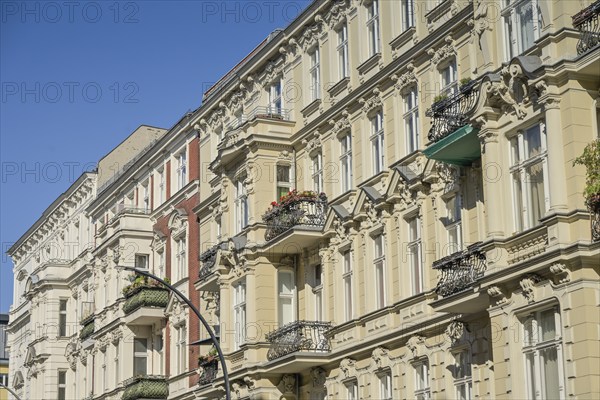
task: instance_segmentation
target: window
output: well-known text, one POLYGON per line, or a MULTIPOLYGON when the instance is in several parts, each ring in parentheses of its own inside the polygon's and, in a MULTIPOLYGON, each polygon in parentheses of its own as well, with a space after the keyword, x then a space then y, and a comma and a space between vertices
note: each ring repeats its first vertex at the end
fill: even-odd
POLYGON ((352 189, 353 182, 352 165, 352 138, 350 132, 349 132, 340 139, 341 152, 340 161, 342 179, 341 180, 342 188, 342 192, 348 191, 352 189))
POLYGON ((135 268, 138 269, 142 269, 144 270, 148 269, 148 260, 149 256, 146 254, 135 254, 135 268))
POLYGON ((269 88, 269 113, 280 115, 282 112, 283 107, 282 90, 282 84, 281 80, 278 80, 272 84, 269 88))
POLYGON ((246 324, 246 286, 245 279, 233 287, 234 291, 234 299, 233 303, 234 315, 235 344, 235 349, 239 349, 239 346, 245 342, 246 324))
POLYGON ((352 253, 349 249, 343 253, 343 272, 342 279, 343 277, 344 295, 344 306, 345 320, 348 321, 353 318, 353 287, 352 276, 353 272, 352 261, 352 253))
POLYGON ((454 361, 455 359, 453 374, 455 390, 456 390, 456 400, 467 400, 471 399, 472 380, 471 375, 471 363, 469 351, 467 349, 454 353, 454 361))
POLYGON ((185 234, 174 240, 175 244, 175 264, 177 268, 177 273, 176 280, 180 280, 187 277, 187 256, 186 258, 187 250, 187 244, 185 234))
POLYGON ((161 168, 158 172, 159 176, 158 195, 159 204, 162 204, 165 200, 165 180, 164 169, 161 168))
POLYGON ((415 151, 419 148, 419 123, 418 100, 417 88, 413 86, 408 93, 404 95, 404 123, 407 147, 407 152, 411 153, 415 151))
POLYGON ((65 370, 58 370, 58 400, 66 400, 66 377, 67 371, 65 370))
POLYGON ((385 257, 384 238, 383 234, 380 234, 373 238, 374 248, 374 257, 373 261, 375 268, 376 304, 378 309, 384 307, 386 303, 386 297, 385 284, 386 280, 385 273, 385 257))
POLYGON ((165 276, 164 270, 165 272, 165 253, 163 249, 162 251, 158 252, 157 251, 158 261, 158 265, 157 272, 160 278, 161 277, 165 276))
POLYGON ((382 373, 378 375, 379 383, 379 389, 380 393, 379 397, 383 400, 392 400, 392 391, 391 372, 387 371, 389 372, 382 373))
POLYGON ((188 347, 187 344, 187 328, 185 324, 184 324, 176 328, 177 332, 176 353, 176 361, 177 363, 176 368, 177 374, 186 372, 188 347))
POLYGON ((314 267, 314 278, 315 286, 313 290, 315 297, 315 319, 318 321, 323 321, 323 293, 322 270, 322 266, 319 264, 314 267))
POLYGON ((379 20, 379 0, 372 0, 372 2, 368 5, 367 10, 367 24, 369 44, 369 56, 371 57, 380 52, 379 20))
POLYGON ((310 67, 309 71, 311 84, 310 93, 311 91, 311 102, 320 98, 320 59, 319 48, 315 47, 309 54, 310 60, 310 67))
POLYGON ((340 26, 336 32, 338 40, 337 50, 338 58, 338 71, 340 80, 345 78, 349 76, 349 68, 348 37, 347 24, 345 23, 340 26))
POLYGON ((427 400, 431 397, 430 393, 429 380, 429 367, 427 358, 413 364, 415 375, 415 386, 414 397, 418 400, 427 400))
POLYGON ((101 387, 101 392, 105 392, 108 387, 108 381, 107 360, 107 354, 106 349, 103 351, 101 351, 101 360, 102 364, 101 366, 102 370, 101 387))
POLYGON ((117 387, 119 383, 120 373, 119 356, 120 358, 120 346, 118 342, 114 344, 115 357, 114 358, 114 381, 115 387, 117 387))
POLYGON ((402 26, 403 32, 410 28, 414 26, 414 0, 401 0, 402 14, 402 26))
POLYGON ((134 338, 134 376, 143 375, 147 375, 147 357, 148 359, 147 350, 147 338, 134 338))
POLYGON ((279 316, 278 320, 279 326, 285 325, 295 320, 295 293, 294 272, 287 270, 278 270, 278 277, 279 307, 278 308, 279 316))
POLYGON ((237 231, 239 232, 245 228, 248 224, 248 202, 245 184, 244 183, 246 176, 244 175, 237 179, 235 188, 236 188, 235 202, 236 212, 236 221, 237 231))
POLYGON ((371 138, 370 138, 372 147, 373 169, 374 174, 377 174, 383 171, 384 165, 384 139, 383 118, 383 114, 380 110, 371 120, 371 138))
POLYGON ((458 87, 457 76, 456 61, 453 59, 447 63, 440 71, 442 87, 441 94, 446 94, 444 95, 450 96, 457 93, 458 87))
POLYGON ((178 190, 182 188, 187 184, 186 155, 185 149, 184 151, 180 153, 177 157, 177 164, 178 166, 176 171, 177 173, 178 190))
POLYGON ((344 384, 346 389, 346 399, 349 400, 358 400, 358 386, 357 381, 353 380, 344 384))
POLYGON ((164 344, 163 343, 163 336, 161 335, 157 335, 156 338, 156 344, 155 348, 158 354, 158 359, 159 363, 158 370, 159 374, 162 374, 163 372, 164 355, 163 348, 164 344))
POLYGON ((504 20, 505 40, 506 46, 505 52, 508 59, 517 56, 533 46, 535 40, 539 35, 539 30, 541 26, 541 15, 538 11, 537 0, 504 0, 505 7, 502 11, 502 15, 504 20))
POLYGON ((323 192, 323 162, 322 155, 320 152, 316 154, 311 158, 312 170, 313 188, 315 192, 319 193, 323 192))
POLYGON ((461 250, 463 246, 462 239, 461 207, 460 202, 460 196, 457 194, 446 202, 447 219, 446 220, 446 228, 448 236, 448 254, 452 254, 461 250))
POLYGON ((67 301, 66 299, 62 299, 60 300, 59 301, 59 329, 58 336, 63 337, 67 336, 67 301))
POLYGON ((423 290, 423 285, 421 248, 420 220, 417 216, 408 221, 409 235, 408 251, 412 285, 413 295, 420 294, 423 290))
POLYGON ((291 184, 290 173, 291 169, 290 166, 278 165, 276 166, 277 192, 277 197, 276 199, 278 202, 281 197, 286 195, 291 189, 291 184))
POLYGON ((523 351, 525 358, 528 394, 531 399, 555 399, 564 398, 564 378, 562 368, 563 363, 562 356, 562 345, 560 316, 556 307, 530 313, 522 319, 524 334, 524 342, 523 351))
POLYGON ((515 229, 519 231, 536 226, 548 208, 548 198, 546 182, 547 178, 547 167, 546 134, 544 124, 541 123, 519 133, 510 140, 512 159, 510 171, 512 176, 515 217, 515 229))
POLYGON ((143 199, 142 207, 145 213, 146 212, 150 211, 150 199, 149 194, 148 183, 147 182, 142 185, 142 188, 143 199))

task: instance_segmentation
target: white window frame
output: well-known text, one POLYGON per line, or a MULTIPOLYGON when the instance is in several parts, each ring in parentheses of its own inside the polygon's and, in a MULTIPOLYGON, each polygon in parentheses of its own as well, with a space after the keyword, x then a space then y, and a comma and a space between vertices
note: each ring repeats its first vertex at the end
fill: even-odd
POLYGON ((68 336, 67 327, 68 311, 67 313, 68 307, 68 299, 59 299, 59 314, 58 337, 64 337, 68 336), (64 304, 64 309, 62 308, 64 304))
POLYGON ((462 226, 462 207, 461 205, 462 197, 457 193, 445 202, 447 214, 447 223, 445 227, 447 232, 448 250, 448 254, 452 254, 463 249, 462 226), (457 239, 453 242, 453 235, 457 239))
POLYGON ((339 81, 349 76, 349 61, 348 26, 345 20, 338 28, 336 32, 338 43, 336 48, 338 57, 338 75, 339 81))
POLYGON ((348 132, 339 139, 340 143, 340 165, 342 178, 341 181, 341 186, 342 194, 352 189, 353 185, 352 157, 352 137, 351 132, 348 132))
POLYGON ((524 130, 519 131, 516 136, 510 139, 511 166, 509 169, 511 177, 513 197, 514 221, 515 232, 519 232, 531 228, 539 224, 532 211, 534 206, 531 185, 532 179, 527 172, 530 167, 541 163, 544 194, 544 209, 540 211, 539 218, 542 218, 549 209, 549 179, 547 149, 547 139, 545 125, 542 121, 524 130), (532 129, 539 129, 540 146, 541 146, 540 152, 531 156, 527 156, 531 150, 526 136, 532 129))
POLYGON ((430 383, 429 366, 429 362, 427 358, 423 358, 412 364, 414 371, 414 398, 418 400, 427 400, 431 398, 430 383))
POLYGON ((182 150, 176 157, 178 166, 176 171, 177 177, 177 190, 182 189, 187 183, 187 158, 186 149, 182 150))
MULTIPOLYGON (((66 400, 67 396, 67 370, 65 369, 60 369, 56 372, 58 372, 57 377, 57 399, 60 400, 66 400), (64 380, 64 382, 61 382, 61 375, 64 380), (61 394, 61 389, 62 391, 62 397, 61 394)), ((7 381, 5 387, 8 383, 7 381)))
POLYGON ((409 241, 407 246, 409 258, 409 265, 411 277, 412 294, 417 295, 423 291, 423 263, 421 247, 422 243, 421 232, 421 221, 419 216, 415 216, 407 220, 408 235, 409 241), (412 255, 416 254, 416 261, 414 256, 412 255), (417 264, 415 266, 415 260, 417 264))
POLYGON ((454 368, 453 379, 455 391, 455 398, 458 400, 470 400, 472 391, 472 382, 471 359, 471 354, 468 348, 463 348, 451 352, 454 360, 454 368))
POLYGON ((380 53, 380 32, 379 23, 380 25, 379 16, 379 0, 372 0, 367 6, 367 26, 369 45, 369 57, 372 57, 379 53, 380 53))
POLYGON ((282 269, 284 268, 278 270, 277 276, 278 282, 278 323, 280 327, 286 324, 296 320, 296 298, 295 275, 293 270, 289 269, 282 269), (289 293, 282 290, 282 275, 288 275, 292 284, 292 289, 289 293), (283 306, 284 302, 291 302, 292 313, 289 317, 289 321, 285 319, 284 320, 285 316, 283 310, 283 306))
POLYGON ((139 359, 144 359, 145 363, 145 373, 141 375, 147 375, 148 373, 148 339, 146 338, 134 338, 133 347, 133 357, 134 361, 133 364, 133 368, 134 376, 138 375, 136 369, 135 371, 136 365, 136 360, 139 359), (139 341, 140 343, 145 340, 145 346, 146 350, 145 352, 141 352, 135 351, 135 343, 139 341))
POLYGON ((184 373, 187 369, 187 357, 188 353, 187 338, 187 327, 185 323, 184 323, 176 327, 177 332, 176 353, 176 370, 178 375, 184 373))
POLYGON ((440 75, 440 80, 442 87, 440 94, 450 97, 458 92, 458 76, 456 59, 452 58, 442 65, 439 71, 440 75))
POLYGON ((233 299, 234 321, 234 330, 235 334, 234 341, 234 349, 237 351, 246 340, 246 282, 244 279, 233 285, 233 299))
POLYGON ((119 361, 120 353, 119 355, 120 349, 120 344, 121 343, 117 342, 114 345, 114 350, 115 354, 114 361, 114 367, 115 387, 117 387, 119 383, 120 375, 120 368, 119 361))
POLYGON ((323 182, 323 154, 319 151, 311 156, 311 172, 312 176, 313 190, 317 193, 321 193, 324 191, 323 182))
POLYGON ((241 175, 236 179, 235 190, 236 226, 238 233, 248 226, 249 222, 248 197, 244 181, 246 180, 246 175, 241 175))
POLYGON ((419 131, 419 114, 418 93, 416 87, 412 87, 403 95, 404 111, 404 116, 403 114, 407 153, 411 153, 419 149, 420 144, 419 131))
POLYGON ((101 351, 102 357, 102 363, 101 367, 102 369, 101 388, 101 392, 104 393, 108 388, 108 377, 107 364, 108 362, 107 349, 103 350, 105 351, 101 351))
POLYGON ((274 114, 281 115, 283 110, 284 105, 283 100, 283 86, 281 78, 279 78, 269 86, 269 91, 268 89, 269 97, 269 111, 267 112, 274 114))
POLYGON ((182 234, 178 236, 173 239, 175 252, 174 252, 176 271, 176 277, 175 281, 178 281, 187 277, 188 276, 187 259, 187 232, 183 232, 182 234))
POLYGON ((353 379, 353 380, 343 383, 346 389, 346 399, 349 400, 357 400, 359 399, 358 394, 358 384, 357 380, 353 379))
POLYGON ((349 248, 348 250, 344 251, 342 255, 343 271, 342 277, 344 289, 344 312, 345 322, 353 319, 354 308, 353 293, 353 267, 352 252, 349 248))
POLYGON ((390 370, 377 374, 377 376, 379 383, 379 398, 383 400, 393 400, 393 395, 392 376, 390 370))
POLYGON ((373 259, 375 283, 376 303, 376 309, 380 309, 386 306, 387 302, 386 279, 386 256, 385 235, 381 232, 372 237, 373 243, 373 259))
POLYGON ((403 32, 409 29, 415 25, 414 12, 414 0, 401 0, 402 28, 403 32))
POLYGON ((372 150, 372 158, 373 176, 383 171, 385 167, 384 124, 383 110, 379 110, 370 120, 371 130, 371 134, 370 138, 372 150))
POLYGON ((165 178, 165 171, 164 167, 157 171, 159 180, 158 191, 159 197, 158 195, 159 204, 161 204, 165 202, 165 183, 166 185, 165 178))
POLYGON ((315 302, 315 321, 324 321, 324 311, 323 280, 323 269, 322 264, 318 264, 313 267, 314 275, 314 279, 315 285, 313 289, 314 298, 315 302))
POLYGON ((291 179, 291 165, 286 165, 280 164, 276 166, 276 201, 280 201, 279 200, 281 196, 286 194, 290 191, 292 186, 291 179), (287 174, 283 173, 287 169, 287 174), (283 177, 285 179, 280 179, 283 177), (285 193, 282 192, 285 191, 285 193))
POLYGON ((143 209, 145 213, 151 211, 150 208, 149 184, 150 183, 146 182, 145 182, 142 186, 142 195, 143 209))
POLYGON ((541 26, 539 17, 538 0, 504 0, 504 7, 501 13, 503 21, 505 52, 506 61, 521 54, 533 46, 536 40, 539 38, 541 26), (531 7, 532 19, 532 30, 530 33, 532 36, 532 42, 526 47, 524 47, 524 27, 521 26, 521 15, 518 13, 520 7, 531 7))
POLYGON ((320 53, 318 44, 309 51, 310 66, 309 69, 310 80, 310 84, 311 102, 321 98, 320 83, 320 53))

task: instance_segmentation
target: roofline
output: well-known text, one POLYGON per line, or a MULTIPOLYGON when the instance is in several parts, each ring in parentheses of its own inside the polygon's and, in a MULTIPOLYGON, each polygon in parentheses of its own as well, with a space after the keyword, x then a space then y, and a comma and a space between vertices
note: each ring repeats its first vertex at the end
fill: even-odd
POLYGON ((120 142, 115 146, 107 153, 98 160, 96 164, 99 165, 99 163, 103 160, 128 139, 136 132, 141 128, 143 127, 157 129, 165 131, 169 129, 143 124, 141 124, 136 128, 120 142))

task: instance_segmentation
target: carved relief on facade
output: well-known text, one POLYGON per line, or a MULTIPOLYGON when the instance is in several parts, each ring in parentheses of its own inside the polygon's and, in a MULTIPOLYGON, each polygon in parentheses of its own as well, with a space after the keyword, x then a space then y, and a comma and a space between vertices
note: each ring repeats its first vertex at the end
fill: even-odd
POLYGON ((404 72, 400 74, 396 73, 389 78, 394 82, 394 86, 398 91, 402 92, 409 88, 417 85, 417 78, 415 72, 415 68, 413 64, 409 63, 405 68, 404 72))
POLYGON ((347 110, 343 110, 341 115, 343 115, 337 121, 333 120, 333 119, 329 121, 329 125, 331 126, 331 130, 333 134, 334 135, 338 136, 337 135, 351 128, 351 123, 349 119, 349 114, 347 110))
POLYGON ((535 285, 543 280, 539 275, 533 274, 528 274, 519 281, 519 285, 521 286, 522 292, 523 295, 528 302, 531 303, 535 301, 535 285))
POLYGON ((356 372, 356 365, 355 367, 356 362, 354 359, 348 358, 344 358, 340 363, 339 367, 343 375, 343 378, 346 379, 355 376, 356 372))
POLYGON ((427 53, 431 58, 431 62, 435 65, 437 65, 451 58, 456 56, 456 46, 454 40, 449 34, 444 40, 445 44, 440 47, 436 50, 432 49, 434 48, 428 50, 427 53))
POLYGON ((415 335, 411 337, 410 337, 407 342, 406 344, 407 348, 411 351, 413 358, 416 358, 422 355, 422 348, 424 345, 425 339, 423 336, 419 335, 415 335))
POLYGON ((565 264, 559 263, 552 264, 549 269, 550 271, 555 277, 554 282, 556 284, 562 284, 570 282, 571 278, 571 271, 567 268, 565 264))
POLYGON ((359 100, 363 113, 367 115, 376 110, 381 108, 383 105, 383 101, 381 96, 382 94, 378 88, 374 88, 372 94, 368 97, 364 97, 359 100))

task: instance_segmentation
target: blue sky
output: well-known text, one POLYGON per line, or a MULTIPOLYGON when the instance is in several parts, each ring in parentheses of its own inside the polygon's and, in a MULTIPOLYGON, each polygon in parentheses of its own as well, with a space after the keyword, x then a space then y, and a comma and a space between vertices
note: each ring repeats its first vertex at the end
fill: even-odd
POLYGON ((0 312, 7 312, 12 301, 12 263, 4 253, 42 213, 44 209, 86 169, 92 168, 98 160, 141 124, 170 128, 185 112, 199 107, 203 92, 239 61, 273 30, 285 26, 309 4, 310 0, 276 1, 72 1, 0 1, 0 165, 0 240, 3 254, 0 270, 0 312))

